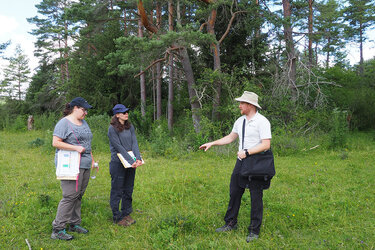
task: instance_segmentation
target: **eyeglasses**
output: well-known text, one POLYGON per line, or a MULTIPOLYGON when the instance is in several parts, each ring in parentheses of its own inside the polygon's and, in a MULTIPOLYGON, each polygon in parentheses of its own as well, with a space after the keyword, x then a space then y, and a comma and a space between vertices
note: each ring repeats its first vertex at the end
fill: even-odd
POLYGON ((79 108, 85 113, 88 113, 88 110, 82 107, 79 108))

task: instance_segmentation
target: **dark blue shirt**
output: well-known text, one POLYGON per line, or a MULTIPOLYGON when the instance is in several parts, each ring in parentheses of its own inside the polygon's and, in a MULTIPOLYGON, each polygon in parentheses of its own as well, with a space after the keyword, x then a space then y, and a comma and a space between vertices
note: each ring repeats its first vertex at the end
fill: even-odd
POLYGON ((123 131, 119 132, 110 124, 108 131, 109 142, 111 154, 111 161, 120 162, 119 157, 118 159, 117 153, 122 154, 125 159, 131 164, 135 162, 131 156, 127 152, 132 150, 137 160, 141 160, 137 139, 136 140, 135 130, 132 124, 130 129, 124 129, 123 131))

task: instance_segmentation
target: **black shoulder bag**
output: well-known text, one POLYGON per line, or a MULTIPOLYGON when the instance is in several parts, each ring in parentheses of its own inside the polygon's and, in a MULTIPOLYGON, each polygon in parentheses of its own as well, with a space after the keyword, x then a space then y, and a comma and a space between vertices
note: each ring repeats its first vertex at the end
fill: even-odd
MULTIPOLYGON (((269 150, 248 156, 242 160, 242 164, 240 173, 241 175, 249 178, 250 181, 252 177, 263 177, 266 181, 272 178, 275 174, 274 158, 271 149, 269 150)), ((242 137, 242 148, 244 148, 244 139, 245 133, 246 117, 243 122, 242 137)))

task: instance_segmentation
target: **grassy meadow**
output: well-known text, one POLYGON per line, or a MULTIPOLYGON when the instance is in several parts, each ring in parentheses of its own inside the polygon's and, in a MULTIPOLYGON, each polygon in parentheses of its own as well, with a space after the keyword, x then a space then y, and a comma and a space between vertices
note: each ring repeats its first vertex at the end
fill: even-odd
POLYGON ((239 230, 220 234, 215 232, 215 228, 223 225, 223 218, 229 198, 229 185, 230 175, 235 163, 235 157, 213 150, 206 152, 195 152, 177 157, 155 157, 146 149, 142 153, 147 164, 137 169, 133 202, 133 217, 137 222, 131 227, 123 228, 111 222, 112 215, 109 205, 110 177, 108 167, 110 156, 109 149, 93 152, 100 169, 96 179, 91 179, 82 203, 82 225, 90 230, 89 234, 83 235, 72 233, 76 239, 68 242, 50 239, 53 221, 61 196, 60 183, 55 179, 54 152, 50 144, 52 138, 50 132, 35 131, 29 132, 0 132, 0 249, 28 249, 26 238, 33 249, 246 249, 250 248, 273 249, 375 249, 375 143, 373 134, 357 133, 350 136, 348 148, 342 150, 332 151, 317 148, 286 156, 279 156, 275 151, 276 175, 272 181, 270 189, 264 192, 264 217, 260 238, 256 242, 246 243, 247 229, 250 218, 250 196, 247 190, 244 195, 238 221, 239 230), (43 146, 37 138, 46 141, 43 146))

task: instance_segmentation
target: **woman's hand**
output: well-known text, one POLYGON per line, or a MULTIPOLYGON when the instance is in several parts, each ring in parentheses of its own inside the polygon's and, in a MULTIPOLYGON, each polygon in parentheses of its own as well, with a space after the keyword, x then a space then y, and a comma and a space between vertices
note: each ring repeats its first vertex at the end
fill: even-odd
POLYGON ((132 168, 137 168, 138 166, 137 162, 136 161, 132 164, 132 168))
POLYGON ((245 158, 246 158, 246 154, 245 150, 240 150, 242 151, 238 151, 237 155, 240 160, 241 158, 241 160, 245 158))
POLYGON ((76 146, 75 152, 76 151, 80 153, 83 153, 85 150, 85 148, 81 146, 76 146))
POLYGON ((140 160, 136 160, 137 166, 138 167, 142 165, 143 165, 142 161, 140 160))

